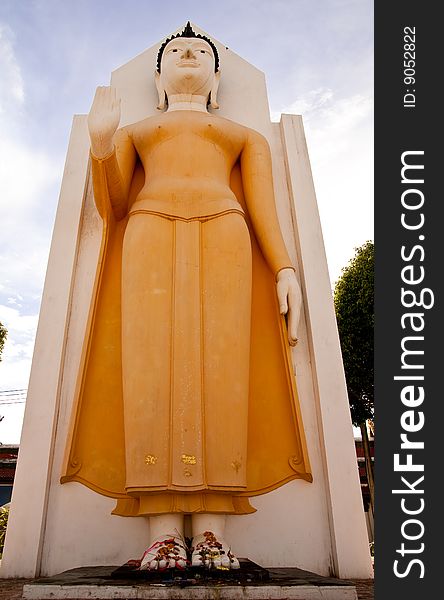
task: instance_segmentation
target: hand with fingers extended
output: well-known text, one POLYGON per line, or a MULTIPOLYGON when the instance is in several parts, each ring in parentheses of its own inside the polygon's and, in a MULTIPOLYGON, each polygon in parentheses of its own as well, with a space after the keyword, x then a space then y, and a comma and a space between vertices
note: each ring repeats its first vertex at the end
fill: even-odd
POLYGON ((88 126, 91 143, 91 150, 93 155, 97 158, 103 158, 112 152, 113 148, 113 137, 119 125, 121 113, 120 106, 120 100, 117 96, 116 90, 110 86, 101 86, 97 88, 92 106, 88 116, 88 126))
POLYGON ((278 272, 277 277, 277 293, 279 304, 281 314, 288 314, 287 322, 288 324, 288 339, 290 346, 295 346, 298 340, 297 336, 297 332, 301 309, 302 299, 301 290, 294 271, 292 268, 285 268, 278 272))

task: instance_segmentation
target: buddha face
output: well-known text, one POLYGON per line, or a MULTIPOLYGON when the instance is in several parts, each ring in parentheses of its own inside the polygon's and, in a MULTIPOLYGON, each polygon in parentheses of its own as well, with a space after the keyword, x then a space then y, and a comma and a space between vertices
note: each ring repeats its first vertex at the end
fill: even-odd
POLYGON ((197 38, 182 38, 178 37, 169 42, 165 48, 162 57, 160 79, 161 85, 168 96, 179 94, 190 94, 208 97, 213 86, 215 78, 215 60, 212 48, 205 40, 197 38))

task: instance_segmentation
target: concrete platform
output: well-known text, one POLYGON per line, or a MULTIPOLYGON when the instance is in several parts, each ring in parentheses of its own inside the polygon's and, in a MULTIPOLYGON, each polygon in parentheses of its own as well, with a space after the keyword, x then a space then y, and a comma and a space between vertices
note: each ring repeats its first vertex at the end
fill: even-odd
POLYGON ((110 599, 139 600, 268 600, 282 599, 295 600, 357 600, 356 588, 352 582, 320 576, 310 572, 295 568, 268 568, 270 576, 269 581, 255 582, 222 579, 202 582, 196 577, 189 577, 182 574, 180 578, 173 577, 157 582, 136 581, 132 579, 117 579, 110 577, 116 567, 104 567, 85 567, 66 571, 56 576, 35 580, 23 586, 23 600, 106 600, 110 599))

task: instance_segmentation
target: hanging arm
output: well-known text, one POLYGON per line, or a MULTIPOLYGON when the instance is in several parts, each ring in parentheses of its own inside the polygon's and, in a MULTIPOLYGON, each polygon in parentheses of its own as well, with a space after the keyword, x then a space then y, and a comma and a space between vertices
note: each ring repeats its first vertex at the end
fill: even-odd
POLYGON ((253 130, 249 130, 241 155, 241 170, 246 202, 252 223, 258 242, 266 261, 276 278, 279 306, 281 314, 288 314, 288 340, 290 345, 294 346, 297 342, 297 328, 300 316, 302 297, 298 282, 282 236, 276 210, 274 195, 271 154, 268 143, 264 137, 253 130))

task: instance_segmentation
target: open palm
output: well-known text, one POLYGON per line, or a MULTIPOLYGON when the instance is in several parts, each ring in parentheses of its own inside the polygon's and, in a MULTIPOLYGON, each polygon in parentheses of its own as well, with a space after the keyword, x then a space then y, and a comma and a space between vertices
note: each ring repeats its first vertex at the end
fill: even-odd
POLYGON ((119 125, 121 113, 120 106, 120 101, 114 88, 106 86, 101 86, 97 88, 91 109, 88 118, 88 126, 91 143, 91 149, 93 154, 98 158, 102 158, 108 154, 113 150, 113 137, 119 125))

